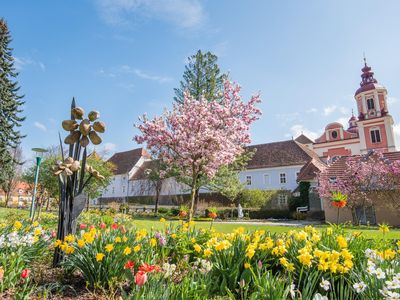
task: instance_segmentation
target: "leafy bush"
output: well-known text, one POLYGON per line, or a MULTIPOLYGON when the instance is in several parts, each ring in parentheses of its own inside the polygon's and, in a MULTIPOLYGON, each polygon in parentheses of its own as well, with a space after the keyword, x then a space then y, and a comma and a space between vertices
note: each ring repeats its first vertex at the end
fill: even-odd
POLYGON ((292 218, 296 220, 305 220, 307 218, 307 214, 302 212, 295 212, 292 214, 292 218))
POLYGON ((277 195, 277 191, 271 191, 255 189, 249 190, 246 189, 240 194, 238 198, 238 202, 244 207, 248 208, 250 207, 255 208, 259 208, 267 206, 268 203, 277 195))

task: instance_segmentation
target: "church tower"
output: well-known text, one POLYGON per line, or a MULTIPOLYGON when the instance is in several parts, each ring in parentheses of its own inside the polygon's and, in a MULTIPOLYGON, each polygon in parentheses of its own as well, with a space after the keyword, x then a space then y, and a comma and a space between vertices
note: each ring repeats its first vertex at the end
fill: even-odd
POLYGON ((364 58, 364 66, 362 69, 360 88, 355 93, 355 99, 357 103, 358 115, 357 127, 360 139, 360 152, 365 153, 372 149, 381 150, 385 152, 392 152, 396 150, 395 148, 393 128, 393 119, 388 110, 387 103, 387 92, 386 88, 379 84, 377 80, 374 78, 374 74, 364 58))

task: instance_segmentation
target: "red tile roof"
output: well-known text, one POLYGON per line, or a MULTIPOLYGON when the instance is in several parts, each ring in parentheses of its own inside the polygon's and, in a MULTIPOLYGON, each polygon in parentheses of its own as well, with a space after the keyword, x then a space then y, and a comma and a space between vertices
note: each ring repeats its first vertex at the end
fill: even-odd
MULTIPOLYGON (((329 177, 336 177, 338 178, 342 176, 347 166, 346 164, 347 158, 350 156, 344 156, 337 158, 334 162, 329 165, 327 171, 326 175, 329 177)), ((400 151, 395 151, 397 152, 391 152, 383 153, 384 157, 392 161, 399 160, 400 160, 400 151)), ((351 156, 358 159, 362 156, 358 155, 351 156)))
POLYGON ((289 141, 284 141, 264 144, 248 146, 247 149, 252 150, 256 149, 256 152, 252 159, 248 162, 247 169, 267 168, 285 166, 299 165, 303 165, 307 163, 313 156, 308 152, 313 152, 310 150, 308 151, 304 148, 308 148, 307 147, 293 140, 287 140, 289 141))
POLYGON ((116 168, 115 169, 114 173, 115 175, 128 173, 136 164, 142 156, 149 158, 150 158, 150 156, 147 151, 143 148, 139 148, 131 150, 128 151, 115 153, 108 161, 114 164, 116 168))
POLYGON ((313 143, 313 141, 303 134, 302 134, 296 138, 295 141, 302 144, 308 144, 313 143))

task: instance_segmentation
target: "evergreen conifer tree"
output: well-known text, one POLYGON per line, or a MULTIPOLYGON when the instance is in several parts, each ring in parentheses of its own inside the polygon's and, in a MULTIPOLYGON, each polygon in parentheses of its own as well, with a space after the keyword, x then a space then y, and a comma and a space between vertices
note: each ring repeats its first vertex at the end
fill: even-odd
POLYGON ((25 118, 20 116, 22 110, 21 106, 25 103, 21 100, 23 96, 19 95, 19 87, 16 78, 18 74, 15 69, 14 64, 14 58, 11 53, 13 49, 9 46, 12 40, 6 21, 1 18, 0 21, 0 187, 6 182, 8 178, 12 177, 14 171, 13 166, 15 162, 11 149, 15 149, 18 145, 23 137, 18 129, 25 118))
POLYGON ((174 88, 175 95, 174 100, 179 103, 182 103, 184 98, 184 92, 187 91, 196 99, 200 99, 202 95, 209 101, 222 98, 222 93, 224 81, 229 77, 225 74, 221 74, 217 61, 218 57, 210 52, 203 53, 200 49, 196 54, 189 57, 183 76, 183 80, 180 83, 180 88, 174 88))

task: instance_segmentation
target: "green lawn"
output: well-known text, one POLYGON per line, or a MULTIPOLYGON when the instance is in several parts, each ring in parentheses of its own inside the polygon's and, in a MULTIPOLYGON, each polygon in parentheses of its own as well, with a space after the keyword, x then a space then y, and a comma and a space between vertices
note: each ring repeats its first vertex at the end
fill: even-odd
MULTIPOLYGON (((216 230, 224 233, 231 232, 236 228, 243 227, 247 230, 251 231, 261 229, 274 233, 278 233, 285 232, 291 230, 301 230, 303 227, 283 226, 277 226, 265 224, 261 223, 256 225, 254 224, 238 224, 232 223, 228 224, 215 222, 213 226, 216 230)), ((139 219, 132 221, 136 226, 140 228, 145 228, 149 230, 154 229, 156 230, 161 229, 165 226, 156 219, 149 220, 145 219, 139 219)), ((354 227, 345 230, 351 232, 357 231, 362 233, 362 235, 368 238, 378 238, 382 237, 382 233, 378 231, 376 227, 367 228, 364 226, 358 228, 354 227)), ((21 214, 21 216, 26 216, 30 213, 26 210, 21 210, 0 208, 0 222, 4 222, 7 215, 11 212, 21 214)), ((396 239, 400 239, 400 229, 392 229, 386 236, 387 238, 396 239)), ((210 228, 210 222, 196 222, 195 225, 196 228, 210 228)), ((317 228, 324 229, 328 225, 318 225, 317 228)), ((178 224, 178 221, 170 221, 174 224, 178 224)))

